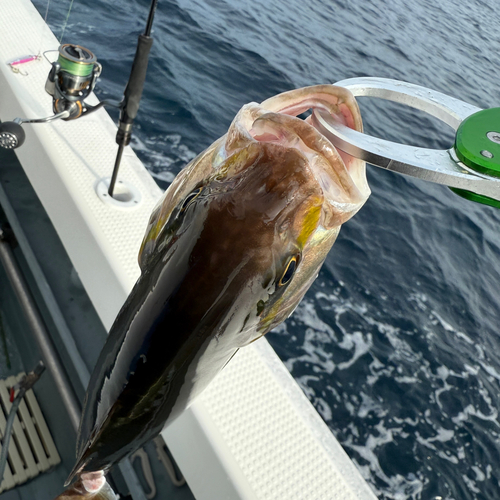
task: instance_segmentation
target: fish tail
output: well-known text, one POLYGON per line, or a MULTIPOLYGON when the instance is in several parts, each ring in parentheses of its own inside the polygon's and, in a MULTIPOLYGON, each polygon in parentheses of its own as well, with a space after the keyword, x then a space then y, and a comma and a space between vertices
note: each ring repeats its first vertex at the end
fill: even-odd
POLYGON ((80 478, 56 498, 53 500, 118 500, 118 498, 107 481, 104 478, 104 484, 96 491, 88 491, 81 477, 80 478))

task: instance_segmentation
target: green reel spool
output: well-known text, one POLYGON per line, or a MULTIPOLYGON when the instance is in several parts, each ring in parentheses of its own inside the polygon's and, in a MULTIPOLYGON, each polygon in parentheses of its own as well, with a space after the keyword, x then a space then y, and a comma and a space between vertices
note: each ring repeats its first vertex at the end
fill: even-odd
POLYGON ((61 67, 61 70, 78 77, 91 77, 97 60, 94 54, 89 50, 81 46, 72 44, 64 44, 59 47, 59 54, 58 61, 61 67))
POLYGON ((79 98, 84 95, 87 96, 90 92, 94 78, 95 66, 100 67, 94 54, 89 50, 81 46, 72 44, 64 44, 59 47, 59 55, 58 60, 59 68, 57 74, 57 79, 61 93, 67 96, 73 96, 79 98))
MULTIPOLYGON (((500 107, 483 110, 471 115, 462 122, 457 130, 454 148, 458 159, 465 165, 476 172, 500 178, 500 107)), ((469 200, 495 207, 500 209, 500 201, 462 189, 451 188, 453 192, 469 200)))
POLYGON ((73 44, 64 44, 59 47, 59 55, 57 61, 53 62, 44 88, 53 98, 53 109, 55 114, 69 112, 69 116, 61 119, 69 120, 78 118, 93 108, 83 102, 92 91, 102 68, 95 55, 89 50, 81 46, 73 44))

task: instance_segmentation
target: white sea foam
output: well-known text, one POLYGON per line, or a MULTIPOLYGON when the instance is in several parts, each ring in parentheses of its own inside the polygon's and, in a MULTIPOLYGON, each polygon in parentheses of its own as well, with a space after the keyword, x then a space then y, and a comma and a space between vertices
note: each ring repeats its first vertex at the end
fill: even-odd
MULTIPOLYGON (((495 368, 488 364, 482 361, 480 361, 480 363, 482 367, 486 372, 497 380, 500 381, 500 374, 495 368)), ((484 358, 484 353, 483 356, 484 358)))
POLYGON ((314 404, 317 410, 325 421, 327 422, 332 420, 333 414, 332 416, 332 411, 329 405, 323 398, 319 397, 318 397, 314 399, 314 404))
POLYGON ((375 357, 373 357, 373 361, 370 363, 369 367, 371 374, 367 376, 367 382, 369 385, 373 385, 382 377, 391 377, 395 369, 395 366, 386 366, 375 357))
POLYGON ((361 405, 359 407, 358 412, 358 416, 362 418, 366 417, 370 412, 376 413, 377 417, 381 418, 387 415, 388 410, 383 407, 380 403, 376 401, 371 397, 367 395, 362 391, 360 394, 362 401, 361 405))
POLYGON ((309 382, 311 381, 315 381, 315 382, 319 381, 319 377, 315 376, 308 375, 304 375, 300 377, 295 378, 298 384, 299 384, 306 395, 310 400, 314 399, 315 395, 315 392, 313 388, 309 386, 309 382))
POLYGON ((299 305, 296 312, 296 315, 304 325, 308 326, 317 331, 322 332, 328 333, 332 340, 336 340, 334 332, 331 326, 326 323, 319 318, 314 304, 312 301, 305 299, 299 305))
POLYGON ((457 425, 464 421, 468 421, 470 418, 472 416, 479 419, 495 423, 497 427, 500 427, 498 420, 498 410, 495 408, 490 406, 491 414, 485 415, 482 411, 478 410, 471 404, 468 404, 464 409, 451 419, 457 425))
POLYGON ((148 137, 142 141, 136 134, 132 136, 132 147, 144 160, 151 175, 157 179, 171 183, 175 177, 175 173, 170 170, 176 163, 178 168, 182 168, 197 155, 182 143, 182 136, 179 134, 170 134, 163 136, 154 136, 148 137))
POLYGON ((462 477, 463 479, 470 491, 477 494, 477 493, 481 493, 481 490, 476 486, 475 482, 466 475, 462 473, 462 477))
POLYGON ((464 367, 470 374, 475 376, 476 375, 479 373, 480 369, 479 367, 472 367, 466 363, 465 362, 464 367))
POLYGON ((355 332, 352 334, 345 334, 342 342, 337 345, 342 348, 348 350, 352 350, 354 347, 354 351, 350 360, 338 364, 338 369, 342 370, 348 368, 354 364, 360 357, 369 352, 372 345, 372 338, 371 334, 364 335, 360 332, 355 332))
POLYGON ((480 482, 485 480, 486 479, 486 475, 479 467, 474 465, 475 466, 471 466, 471 469, 475 472, 476 476, 475 480, 480 482))
MULTIPOLYGON (((299 377, 300 384, 323 417, 335 427, 335 409, 337 405, 347 411, 353 421, 365 420, 370 424, 360 429, 354 422, 345 425, 342 430, 344 448, 353 450, 353 456, 361 472, 374 486, 385 484, 380 491, 384 498, 395 500, 420 499, 425 487, 428 483, 426 467, 417 465, 412 472, 390 474, 380 456, 387 457, 387 444, 395 442, 399 446, 413 445, 417 451, 416 460, 427 450, 434 465, 438 459, 471 471, 464 480, 471 492, 477 491, 477 483, 486 480, 491 471, 469 463, 474 453, 472 446, 461 438, 460 430, 466 422, 476 419, 492 422, 499 426, 494 396, 484 377, 485 372, 495 383, 500 380, 500 372, 490 363, 483 347, 467 333, 459 330, 450 319, 434 310, 431 300, 423 293, 412 293, 410 300, 423 320, 414 331, 406 331, 371 313, 367 304, 355 303, 346 297, 341 285, 329 290, 325 283, 318 283, 323 291, 315 293, 315 300, 307 299, 299 306, 295 315, 293 328, 302 328, 303 339, 298 356, 287 361, 290 370, 298 363, 315 376, 299 377), (336 371, 352 369, 360 359, 369 354, 363 382, 368 389, 381 381, 385 388, 387 379, 399 389, 411 390, 423 384, 429 386, 428 408, 422 413, 401 418, 393 414, 391 402, 375 396, 371 391, 358 389, 354 394, 347 387, 341 388, 334 383, 336 371), (376 356, 375 335, 381 336, 391 346, 385 358, 376 356), (427 353, 417 348, 418 340, 415 335, 426 336, 428 345, 437 354, 430 359, 427 353), (450 360, 450 349, 456 346, 467 356, 452 357, 453 364, 436 364, 437 359, 450 360), (457 380, 469 380, 470 394, 457 389, 457 380), (322 315, 328 311, 335 321, 324 320, 322 315), (325 397, 318 392, 326 385, 328 390, 325 397)), ((448 500, 453 497, 442 495, 448 500)))
POLYGON ((169 171, 163 171, 159 172, 150 172, 151 175, 155 178, 159 180, 164 181, 170 183, 175 179, 175 174, 169 171))
POLYGON ((419 499, 426 482, 425 478, 416 476, 418 475, 411 473, 405 477, 400 474, 388 476, 383 470, 378 458, 378 449, 384 445, 393 441, 395 435, 401 434, 401 428, 396 428, 386 429, 382 421, 375 425, 376 435, 370 433, 364 445, 354 444, 350 437, 343 445, 356 451, 362 459, 368 463, 368 465, 362 465, 355 459, 357 466, 365 477, 369 478, 373 475, 387 485, 384 489, 384 498, 389 498, 393 500, 406 500, 411 499, 415 500, 419 499))

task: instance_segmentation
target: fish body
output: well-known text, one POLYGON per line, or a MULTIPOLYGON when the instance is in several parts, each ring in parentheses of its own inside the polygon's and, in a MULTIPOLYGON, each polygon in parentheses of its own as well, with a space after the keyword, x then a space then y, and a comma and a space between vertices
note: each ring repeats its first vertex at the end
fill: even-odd
POLYGON ((106 470, 150 440, 188 407, 239 349, 261 337, 288 317, 311 285, 336 238, 341 225, 359 210, 370 194, 366 180, 364 163, 336 150, 329 141, 316 130, 312 117, 302 120, 296 116, 311 108, 322 109, 352 128, 362 131, 360 112, 354 99, 347 90, 329 85, 323 85, 291 91, 266 100, 261 104, 251 103, 241 108, 226 134, 184 168, 170 186, 151 216, 139 257, 141 275, 116 319, 91 377, 85 400, 77 447, 77 462, 70 477, 106 470))

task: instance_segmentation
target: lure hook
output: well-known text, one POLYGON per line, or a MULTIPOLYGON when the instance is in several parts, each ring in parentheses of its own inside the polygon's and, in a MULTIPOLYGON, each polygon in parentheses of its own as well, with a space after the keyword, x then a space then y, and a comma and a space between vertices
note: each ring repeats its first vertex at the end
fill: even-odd
POLYGON ((15 73, 21 74, 23 76, 27 76, 30 74, 26 71, 22 71, 20 67, 21 65, 37 60, 41 60, 41 54, 36 54, 38 55, 29 55, 15 60, 7 64, 11 67, 11 70, 15 73))

